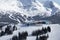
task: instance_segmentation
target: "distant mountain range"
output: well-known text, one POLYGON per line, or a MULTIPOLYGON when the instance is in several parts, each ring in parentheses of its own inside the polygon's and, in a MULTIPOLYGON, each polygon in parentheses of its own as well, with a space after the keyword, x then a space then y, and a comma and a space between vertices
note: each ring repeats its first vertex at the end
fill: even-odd
POLYGON ((60 15, 60 5, 59 5, 53 1, 46 1, 42 3, 41 3, 37 0, 24 0, 26 1, 22 0, 12 0, 14 1, 10 0, 6 1, 7 0, 1 2, 0 0, 0 25, 1 23, 6 24, 12 24, 10 23, 14 24, 18 24, 20 21, 21 23, 26 22, 32 20, 38 21, 39 20, 47 20, 52 22, 53 23, 60 23, 60 17, 59 19, 60 15), (12 3, 9 3, 10 2, 12 3))

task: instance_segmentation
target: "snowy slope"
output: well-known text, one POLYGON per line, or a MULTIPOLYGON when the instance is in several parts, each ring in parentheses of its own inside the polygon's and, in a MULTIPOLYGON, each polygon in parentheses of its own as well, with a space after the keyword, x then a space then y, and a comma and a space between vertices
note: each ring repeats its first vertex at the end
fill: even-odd
MULTIPOLYGON (((21 27, 21 29, 16 30, 18 31, 13 31, 15 32, 11 35, 7 35, 0 37, 0 40, 10 40, 10 37, 11 39, 13 35, 17 35, 19 31, 20 32, 27 31, 29 34, 35 30, 40 29, 43 27, 45 27, 50 26, 51 28, 51 32, 47 34, 49 34, 49 36, 48 40, 59 40, 60 38, 60 34, 59 36, 60 32, 59 29, 60 31, 60 26, 59 28, 60 25, 58 24, 53 24, 45 25, 47 24, 40 26, 36 27, 36 26, 25 27, 21 27), (24 30, 23 31, 23 29, 24 29, 24 30), (7 38, 6 39, 6 37, 7 37, 7 38)), ((31 37, 27 37, 27 40, 35 40, 37 38, 33 36, 31 37)))
POLYGON ((17 22, 21 22, 23 21, 21 20, 26 21, 29 16, 32 17, 38 15, 42 17, 49 17, 53 15, 55 15, 56 12, 60 11, 60 6, 56 3, 52 1, 46 1, 43 3, 41 3, 37 0, 24 0, 26 1, 22 0, 0 0, 0 14, 1 16, 0 17, 2 21, 4 19, 4 21, 6 17, 4 18, 2 17, 2 13, 4 15, 9 15, 8 18, 9 18, 8 21, 10 20, 19 21, 17 22), (25 19, 24 17, 25 15, 25 19))
POLYGON ((51 15, 55 15, 56 12, 60 10, 60 5, 53 1, 48 1, 44 2, 44 5, 48 11, 50 9, 51 9, 51 15), (48 8, 49 8, 49 9, 48 9, 48 8))
POLYGON ((20 2, 21 2, 23 6, 21 7, 25 10, 27 10, 25 12, 27 13, 25 15, 29 16, 33 16, 38 15, 46 17, 44 16, 50 16, 54 15, 56 11, 60 10, 60 5, 56 3, 53 1, 46 1, 43 3, 41 3, 37 0, 24 0, 26 1, 20 0, 20 2))
POLYGON ((51 12, 46 10, 47 9, 43 6, 42 2, 41 4, 38 0, 28 0, 28 3, 27 0, 24 1, 22 0, 19 1, 22 3, 23 6, 21 7, 25 9, 23 10, 26 10, 26 14, 25 15, 29 16, 33 16, 38 15, 42 16, 46 14, 46 16, 50 16, 51 12))
POLYGON ((26 1, 22 0, 6 0, 2 1, 0 0, 0 11, 5 11, 3 12, 8 11, 12 11, 19 12, 25 15, 30 16, 34 16, 40 14, 40 16, 51 16, 52 12, 54 15, 55 11, 57 11, 59 8, 60 10, 60 6, 56 3, 52 1, 47 1, 43 3, 41 3, 37 0, 24 0, 26 1), (53 8, 52 9, 52 7, 53 7, 53 8))
MULTIPOLYGON (((16 0, 0 0, 0 11, 6 12, 7 11, 14 11, 18 12, 19 10, 21 13, 22 8, 20 11, 20 8, 19 9, 17 5, 19 5, 17 3, 19 2, 16 0)), ((20 5, 22 5, 21 3, 20 5)))
MULTIPOLYGON (((27 31, 29 35, 30 33, 31 35, 31 32, 35 30, 40 29, 43 27, 45 27, 50 26, 52 30, 52 31, 49 35, 49 36, 48 40, 59 40, 60 38, 59 39, 60 35, 59 37, 60 30, 59 32, 60 28, 59 25, 60 27, 60 25, 57 24, 53 25, 55 24, 45 25, 47 24, 44 25, 42 24, 38 26, 33 26, 25 27, 27 26, 21 27, 22 24, 20 23, 23 23, 23 21, 27 21, 25 22, 29 21, 30 23, 30 21, 26 19, 29 17, 35 17, 37 15, 39 15, 39 18, 42 17, 40 18, 45 17, 51 17, 51 16, 55 19, 55 16, 52 16, 57 14, 59 15, 60 11, 60 5, 59 5, 56 3, 52 1, 46 1, 43 3, 41 3, 37 0, 0 0, 0 25, 3 24, 8 24, 6 25, 10 24, 14 25, 12 24, 17 24, 19 25, 16 25, 18 29, 17 31, 14 31, 12 35, 5 35, 1 37, 0 36, 0 40, 11 40, 9 39, 13 37, 11 36, 17 35, 19 31, 20 32, 27 31), (42 25, 42 26, 41 27, 41 25, 42 25), (24 29, 24 30, 23 31, 23 29, 24 29), (58 35, 57 36, 57 34, 58 34, 58 35), (54 38, 53 39, 53 37, 54 37, 54 38), (19 24, 18 24, 18 23, 19 23, 19 24)), ((27 40, 34 40, 37 38, 35 37, 27 37, 27 40)), ((52 20, 54 21, 53 18, 52 20)), ((59 20, 58 18, 57 20, 59 20)), ((3 28, 2 30, 4 30, 3 28)), ((60 16, 58 16, 58 17, 59 17, 60 16)), ((38 18, 36 18, 36 19, 37 19, 38 18)), ((57 21, 55 21, 55 22, 56 22, 57 21)))

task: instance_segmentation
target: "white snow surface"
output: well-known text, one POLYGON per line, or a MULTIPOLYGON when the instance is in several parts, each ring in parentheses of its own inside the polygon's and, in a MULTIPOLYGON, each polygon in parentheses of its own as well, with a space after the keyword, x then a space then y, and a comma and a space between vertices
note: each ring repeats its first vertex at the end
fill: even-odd
POLYGON ((15 11, 15 12, 19 12, 20 13, 28 16, 35 16, 35 15, 40 15, 40 16, 51 16, 52 12, 55 13, 55 11, 51 10, 53 9, 57 11, 57 9, 56 8, 60 9, 60 5, 58 5, 57 3, 53 2, 55 9, 54 8, 51 9, 51 8, 49 8, 47 7, 47 9, 46 8, 44 5, 46 5, 46 6, 51 6, 51 5, 47 5, 48 4, 50 3, 50 1, 47 2, 46 0, 46 4, 41 3, 38 0, 26 0, 24 1, 24 0, 0 0, 0 11, 7 12, 7 11, 15 11), (47 10, 48 9, 48 10, 47 10))
MULTIPOLYGON (((47 34, 49 34, 49 36, 48 40, 59 40, 60 38, 60 34, 59 36, 60 32, 60 24, 51 24, 47 25, 45 24, 41 26, 36 26, 26 27, 22 27, 16 31, 14 31, 12 35, 7 35, 0 37, 0 40, 10 40, 10 37, 11 39, 13 35, 17 35, 18 37, 18 32, 20 32, 27 31, 30 35, 31 33, 31 32, 35 30, 40 29, 43 27, 45 27, 50 26, 51 28, 51 32, 47 34)), ((32 36, 31 37, 27 37, 27 40, 35 40, 37 38, 32 36)))

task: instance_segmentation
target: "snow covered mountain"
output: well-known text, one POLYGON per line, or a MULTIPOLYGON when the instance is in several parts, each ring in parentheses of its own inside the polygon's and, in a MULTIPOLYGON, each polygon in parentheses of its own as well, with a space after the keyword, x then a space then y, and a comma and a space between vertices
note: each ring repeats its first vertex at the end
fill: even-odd
POLYGON ((56 3, 52 1, 47 1, 44 3, 44 7, 45 6, 47 10, 51 9, 51 15, 55 15, 56 12, 60 10, 60 5, 59 5, 56 3))
MULTIPOLYGON (((30 33, 32 33, 34 30, 37 30, 37 29, 43 29, 41 32, 43 31, 44 32, 44 27, 46 27, 47 28, 48 26, 50 26, 52 30, 51 30, 52 32, 49 34, 50 38, 48 40, 57 40, 60 39, 60 38, 59 38, 60 37, 59 34, 60 33, 59 30, 60 30, 60 27, 59 27, 60 25, 59 24, 60 24, 60 5, 58 5, 58 4, 52 1, 46 1, 42 3, 37 0, 0 0, 0 34, 1 36, 0 36, 0 40, 12 40, 12 39, 15 34, 16 36, 20 36, 18 35, 19 32, 27 31, 29 35, 30 33), (50 24, 48 25, 48 23, 47 24, 39 24, 41 20, 42 21, 43 20, 45 22, 46 19, 46 22, 49 22, 50 23, 50 21, 53 23, 52 25, 50 24), (9 32, 12 32, 12 34, 11 35, 7 35, 8 32, 7 32, 7 30, 4 29, 8 29, 9 32), (27 26, 21 23, 23 23, 27 24, 27 26), (39 23, 36 25, 36 24, 34 24, 36 22, 36 23, 39 23), (59 23, 59 24, 54 24, 54 23, 59 23), (9 24, 13 26, 10 26, 8 25, 9 24), (4 25, 7 25, 7 26, 4 26, 4 25), (16 26, 15 24, 17 24, 16 26), (34 24, 33 26, 32 24, 34 24), (7 33, 4 32, 7 32, 7 33), (37 22, 37 21, 39 21, 37 22), (1 26, 1 25, 3 25, 1 26), (53 38, 53 37, 55 37, 53 38), (34 23, 33 23, 34 22, 34 23), (22 25, 21 24, 22 24, 22 25), (30 24, 31 24, 31 25, 30 24), (58 35, 57 34, 58 34, 58 35), (2 36, 3 35, 3 36, 2 36), (52 35, 52 36, 51 35, 52 35), (57 36, 56 35, 57 35, 57 36), (59 37, 58 36, 59 36, 59 37)), ((31 37, 31 38, 28 37, 27 40, 36 40, 36 37, 31 37)), ((18 38, 18 39, 20 39, 18 38)), ((49 29, 48 29, 49 30, 49 29)), ((47 30, 46 30, 47 31, 47 30)), ((23 40, 23 39, 22 40, 23 40)))
POLYGON ((60 6, 56 3, 52 1, 47 1, 43 3, 40 3, 38 0, 26 0, 24 1, 24 0, 5 0, 5 1, 2 0, 2 1, 0 1, 0 9, 1 11, 16 11, 16 12, 19 12, 28 16, 34 16, 40 14, 40 16, 46 15, 46 16, 52 16, 50 14, 54 13, 56 10, 60 9, 60 6), (31 14, 33 14, 31 15, 31 14), (33 15, 34 14, 34 15, 33 15))
POLYGON ((22 0, 19 1, 22 3, 23 6, 22 6, 23 9, 26 10, 26 12, 25 15, 27 15, 27 16, 35 16, 35 15, 39 15, 42 16, 46 14, 46 16, 50 16, 51 12, 46 10, 46 8, 43 5, 42 3, 40 3, 38 0, 28 0, 29 1, 25 0, 25 1, 22 0), (26 2, 25 2, 26 1, 26 2))
POLYGON ((21 22, 25 21, 30 17, 37 17, 35 16, 39 15, 39 19, 40 18, 50 17, 56 14, 57 12, 57 15, 60 10, 60 6, 56 3, 52 1, 46 1, 43 3, 41 3, 37 0, 0 0, 0 22, 14 23, 17 23, 21 22), (6 19, 6 20, 5 21, 5 19, 6 19), (24 21, 22 21, 22 20, 23 20, 24 21))
POLYGON ((29 16, 33 16, 37 15, 44 16, 44 17, 54 15, 56 11, 60 10, 60 5, 59 5, 56 3, 52 1, 46 1, 43 3, 41 3, 37 0, 28 0, 22 1, 24 0, 19 0, 19 1, 22 5, 22 7, 25 11, 26 9, 26 14, 25 15, 29 16))

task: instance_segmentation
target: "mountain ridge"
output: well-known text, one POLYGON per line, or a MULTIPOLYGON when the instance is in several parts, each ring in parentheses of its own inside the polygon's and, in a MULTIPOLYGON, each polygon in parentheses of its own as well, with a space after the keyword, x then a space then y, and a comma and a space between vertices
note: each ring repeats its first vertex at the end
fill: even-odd
MULTIPOLYGON (((60 11, 60 6, 56 3, 52 1, 45 1, 44 3, 40 3, 38 0, 26 0, 26 2, 22 0, 15 0, 14 2, 12 2, 12 4, 10 4, 10 8, 9 7, 7 3, 9 2, 7 1, 7 3, 4 2, 5 3, 5 7, 8 7, 8 9, 6 8, 6 10, 2 7, 4 4, 2 4, 3 2, 1 3, 1 7, 0 8, 1 8, 0 13, 1 16, 0 17, 1 19, 6 19, 6 20, 8 19, 8 22, 9 20, 12 20, 16 22, 17 21, 17 24, 18 22, 22 22, 22 19, 24 21, 28 20, 28 17, 33 17, 39 15, 39 18, 46 18, 46 17, 50 17, 54 15, 57 13, 58 14, 58 12, 60 11), (5 15, 5 17, 2 17, 3 15, 5 15), (6 16, 8 17, 7 19, 5 18, 6 16), (13 7, 15 7, 15 9, 13 7), (12 9, 11 11, 10 9, 12 9), (16 3, 14 4, 14 3, 16 3), (11 6, 11 5, 13 5, 11 6), (26 17, 24 18, 24 17, 26 17), (27 2, 28 2, 28 3, 27 2), (27 3, 27 4, 26 3, 27 3), (56 4, 56 5, 55 5, 56 4), (12 9, 13 8, 13 9, 12 9), (9 18, 9 19, 8 18, 9 18)), ((3 21, 1 20, 3 22, 3 21)), ((11 1, 10 1, 11 2, 11 1)), ((32 20, 32 19, 31 19, 32 20)), ((5 20, 4 21, 5 21, 5 20)))

